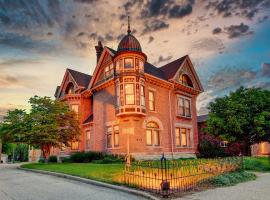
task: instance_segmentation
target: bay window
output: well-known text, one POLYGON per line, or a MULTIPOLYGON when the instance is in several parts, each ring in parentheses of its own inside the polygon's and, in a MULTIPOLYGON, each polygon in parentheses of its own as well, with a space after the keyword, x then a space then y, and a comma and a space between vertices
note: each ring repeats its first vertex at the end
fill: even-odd
POLYGON ((116 89, 116 104, 118 108, 120 105, 120 86, 117 82, 116 89))
POLYGON ((125 104, 128 105, 134 105, 135 103, 135 95, 134 84, 132 83, 126 83, 125 86, 125 104))
POLYGON ((124 68, 127 69, 132 69, 133 67, 133 58, 125 58, 124 61, 124 68))
POLYGON ((141 101, 141 106, 145 106, 145 89, 143 85, 141 85, 140 90, 140 95, 141 99, 140 97, 141 101))

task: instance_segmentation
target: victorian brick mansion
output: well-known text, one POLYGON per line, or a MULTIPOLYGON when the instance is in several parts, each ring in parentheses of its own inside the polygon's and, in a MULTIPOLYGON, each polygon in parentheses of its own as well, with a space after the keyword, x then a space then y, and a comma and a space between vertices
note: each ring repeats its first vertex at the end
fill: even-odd
POLYGON ((133 156, 139 158, 146 158, 159 156, 163 153, 166 155, 174 155, 174 157, 186 157, 194 156, 197 151, 198 141, 198 135, 196 105, 196 98, 203 90, 202 86, 190 59, 188 55, 182 57, 161 67, 156 67, 147 61, 147 55, 143 53, 140 43, 131 33, 130 28, 128 28, 127 34, 123 37, 118 46, 117 51, 105 46, 104 47, 100 41, 96 47, 97 63, 93 75, 85 74, 71 69, 67 69, 64 75, 61 85, 57 87, 55 94, 56 99, 66 101, 74 111, 78 113, 81 125, 81 137, 80 141, 71 143, 71 147, 64 147, 61 149, 54 149, 53 153, 59 155, 66 155, 76 151, 94 151, 105 152, 115 154, 125 154, 129 153, 133 156))

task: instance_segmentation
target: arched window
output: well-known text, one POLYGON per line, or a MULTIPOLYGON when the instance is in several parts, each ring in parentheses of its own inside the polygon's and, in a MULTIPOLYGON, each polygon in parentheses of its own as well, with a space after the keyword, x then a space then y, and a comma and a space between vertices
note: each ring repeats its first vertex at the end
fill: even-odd
POLYGON ((146 126, 146 144, 149 146, 159 146, 160 144, 159 127, 157 123, 153 122, 148 122, 146 126))
POLYGON ((192 81, 191 81, 190 77, 186 74, 181 74, 179 77, 179 82, 184 85, 191 87, 193 87, 192 81))
POLYGON ((67 94, 74 94, 74 87, 73 83, 70 82, 67 86, 65 92, 67 94))

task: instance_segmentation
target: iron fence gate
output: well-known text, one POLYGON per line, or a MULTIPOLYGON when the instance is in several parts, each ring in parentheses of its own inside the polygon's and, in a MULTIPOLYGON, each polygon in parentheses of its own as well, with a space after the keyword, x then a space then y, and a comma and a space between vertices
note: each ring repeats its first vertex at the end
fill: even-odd
POLYGON ((242 169, 243 163, 243 158, 241 157, 215 158, 217 159, 199 159, 177 160, 167 160, 164 156, 158 161, 137 161, 125 166, 125 184, 129 186, 155 193, 160 194, 164 197, 167 197, 171 194, 191 190, 196 188, 206 181, 214 177, 223 173, 234 171, 242 169))

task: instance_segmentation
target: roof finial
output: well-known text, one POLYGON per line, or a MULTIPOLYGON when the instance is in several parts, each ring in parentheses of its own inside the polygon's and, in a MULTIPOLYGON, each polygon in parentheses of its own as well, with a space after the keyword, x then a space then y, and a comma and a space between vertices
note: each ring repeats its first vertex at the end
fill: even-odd
POLYGON ((131 33, 130 26, 130 17, 128 15, 128 28, 127 33, 130 34, 131 33))

